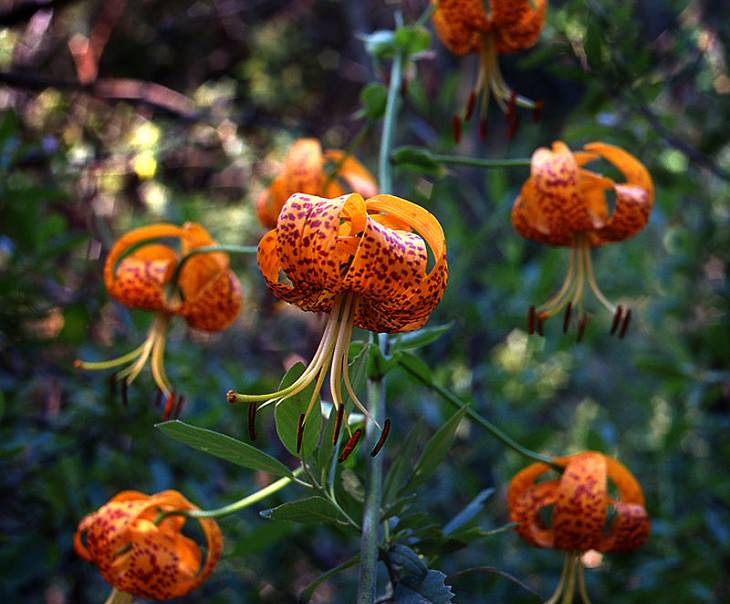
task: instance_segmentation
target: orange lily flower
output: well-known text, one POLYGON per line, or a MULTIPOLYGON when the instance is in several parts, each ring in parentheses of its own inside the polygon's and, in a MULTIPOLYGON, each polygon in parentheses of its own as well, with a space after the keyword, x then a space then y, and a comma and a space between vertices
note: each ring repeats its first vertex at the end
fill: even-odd
POLYGON ((650 534, 650 523, 644 505, 644 499, 641 487, 629 470, 615 459, 597 452, 588 451, 556 459, 556 463, 566 469, 559 479, 537 482, 540 477, 551 469, 543 463, 532 464, 514 476, 508 488, 507 497, 511 520, 517 523, 516 531, 523 540, 536 547, 566 550, 564 567, 558 588, 546 604, 556 604, 563 595, 563 602, 572 602, 573 592, 577 581, 582 601, 589 604, 580 556, 589 549, 604 552, 627 552, 642 546, 650 534), (553 505, 551 527, 547 528, 540 517, 541 509, 553 505), (618 499, 613 499, 607 493, 607 478, 612 480, 618 492, 618 499), (614 516, 609 526, 605 528, 609 507, 613 508, 614 516))
POLYGON ((78 555, 96 565, 105 580, 115 588, 106 604, 131 604, 133 595, 162 601, 186 595, 201 585, 212 572, 222 553, 222 535, 218 524, 212 519, 198 518, 206 540, 207 554, 203 563, 199 546, 192 540, 181 533, 186 520, 184 513, 199 509, 177 491, 169 490, 151 496, 135 491, 122 491, 95 512, 86 516, 80 523, 74 538, 74 548, 78 555))
POLYGON ((572 310, 578 310, 578 339, 582 337, 587 320, 583 307, 584 286, 586 281, 599 302, 614 315, 611 333, 623 338, 630 322, 631 311, 611 303, 598 288, 591 265, 590 248, 623 240, 637 234, 647 224, 653 203, 654 192, 652 179, 645 167, 635 157, 618 147, 600 142, 586 144, 583 151, 571 152, 563 142, 554 142, 552 149, 540 148, 533 153, 531 161, 531 174, 514 203, 512 211, 512 222, 517 231, 524 237, 544 244, 571 248, 569 268, 563 285, 551 299, 537 308, 530 307, 529 331, 541 333, 543 321, 565 310, 563 332, 567 331, 572 310), (611 162, 623 175, 627 182, 617 183, 611 179, 582 168, 586 164, 599 158, 611 162), (611 214, 604 194, 609 190, 615 195, 615 207, 611 214))
POLYGON ((323 152, 320 142, 313 138, 303 138, 295 141, 288 152, 281 171, 266 190, 262 191, 256 202, 256 213, 263 226, 270 229, 275 228, 280 211, 290 196, 295 193, 302 193, 330 198, 342 195, 345 191, 338 179, 342 180, 351 190, 367 198, 377 194, 377 184, 373 176, 357 159, 341 150, 327 150, 323 152), (334 172, 329 177, 325 170, 327 162, 332 162, 334 172))
MULTIPOLYGON (((354 193, 331 199, 296 193, 291 196, 280 213, 276 229, 263 236, 258 249, 258 265, 268 287, 274 295, 305 310, 329 314, 321 342, 311 362, 299 379, 280 391, 258 395, 228 394, 229 402, 244 402, 254 405, 261 400, 271 405, 295 395, 317 380, 307 411, 300 416, 299 437, 311 412, 328 371, 333 402, 338 417, 332 441, 337 440, 344 410, 343 386, 357 408, 367 415, 367 411, 354 392, 348 374, 348 351, 353 327, 387 333, 406 332, 422 327, 442 297, 447 281, 446 245, 443 231, 437 219, 423 207, 390 195, 378 195, 365 201, 360 194, 354 193), (432 268, 427 270, 427 245, 431 250, 434 261, 432 268), (287 282, 281 281, 282 272, 287 282)), ((387 437, 387 422, 380 443, 387 437)))
MULTIPOLYGON (((486 137, 486 119, 489 100, 492 94, 503 112, 507 114, 511 138, 517 127, 516 106, 534 110, 536 118, 542 104, 517 94, 505 83, 499 67, 498 54, 508 54, 529 48, 537 42, 544 23, 547 0, 491 0, 487 3, 483 0, 431 0, 436 7, 432 17, 436 33, 449 51, 457 55, 479 53, 480 62, 477 81, 470 95, 464 114, 464 122, 469 120, 480 96, 480 138, 486 137)), ((453 121, 455 140, 459 142, 461 119, 455 115, 453 121)))
POLYGON ((194 250, 216 244, 205 229, 197 223, 187 223, 180 227, 170 224, 157 224, 135 229, 122 236, 111 249, 104 266, 104 283, 111 296, 123 305, 155 312, 155 317, 146 339, 139 347, 115 359, 102 362, 75 361, 77 367, 89 370, 97 370, 129 365, 115 376, 122 381, 124 388, 133 382, 150 358, 153 377, 158 387, 167 398, 167 415, 174 399, 173 390, 164 368, 164 352, 166 336, 172 315, 181 315, 191 328, 212 332, 225 330, 237 317, 242 301, 242 293, 236 276, 229 268, 228 254, 220 252, 201 253, 188 257, 179 271, 177 282, 179 296, 168 297, 165 291, 182 258, 194 250), (179 240, 179 251, 158 241, 167 237, 179 240))

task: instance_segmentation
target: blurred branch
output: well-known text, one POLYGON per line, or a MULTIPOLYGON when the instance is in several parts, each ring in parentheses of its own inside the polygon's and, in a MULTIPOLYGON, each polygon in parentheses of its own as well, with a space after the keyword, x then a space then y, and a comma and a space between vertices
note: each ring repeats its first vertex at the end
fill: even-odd
POLYGON ((101 12, 88 38, 80 34, 76 34, 69 40, 68 45, 76 66, 78 80, 82 83, 90 83, 97 79, 99 62, 113 30, 125 7, 126 0, 107 0, 102 6, 101 12))
POLYGON ((0 84, 31 90, 43 90, 47 88, 55 88, 59 90, 82 92, 98 98, 113 100, 123 100, 141 103, 157 108, 162 109, 187 120, 194 120, 199 117, 199 113, 192 99, 176 91, 157 83, 125 78, 103 78, 87 84, 69 80, 60 80, 34 75, 29 73, 11 72, 0 72, 0 84))
POLYGON ((36 12, 43 10, 50 10, 60 8, 75 1, 76 0, 28 0, 28 1, 15 4, 10 7, 0 11, 0 27, 10 27, 29 20, 36 12))

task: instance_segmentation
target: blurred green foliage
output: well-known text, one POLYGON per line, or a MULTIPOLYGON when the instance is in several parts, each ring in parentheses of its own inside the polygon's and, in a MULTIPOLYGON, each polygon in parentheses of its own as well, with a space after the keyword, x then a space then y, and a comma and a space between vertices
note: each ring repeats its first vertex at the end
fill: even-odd
MULTIPOLYGON (((175 487, 203 508, 220 507, 257 489, 272 478, 189 449, 152 427, 162 416, 146 372, 130 389, 128 407, 111 394, 106 376, 74 371, 73 358, 108 359, 140 343, 151 318, 109 301, 100 279, 104 255, 120 232, 155 221, 199 221, 222 243, 255 244, 261 232, 251 206, 295 137, 315 134, 329 146, 345 147, 363 123, 354 118, 364 86, 365 115, 377 118, 383 90, 369 82, 386 79, 387 59, 374 70, 357 35, 392 28, 393 2, 302 1, 165 3, 151 0, 139 11, 129 2, 114 27, 99 64, 99 78, 133 78, 185 94, 195 112, 182 113, 156 96, 126 102, 81 89, 67 45, 74 34, 89 34, 104 2, 78 1, 15 23, 0 31, 0 539, 1 595, 6 601, 101 602, 109 590, 93 567, 73 555, 71 541, 78 521, 122 488, 152 492, 175 487)), ((468 130, 457 153, 489 158, 528 157, 536 147, 561 139, 575 149, 595 139, 619 145, 642 159, 656 181, 656 202, 649 226, 633 240, 594 251, 595 272, 605 293, 637 310, 630 334, 623 342, 607 336, 610 318, 596 313, 581 344, 548 321, 545 338, 527 337, 524 320, 528 306, 545 299, 559 285, 568 258, 564 250, 545 248, 517 237, 510 223, 510 207, 528 173, 525 168, 487 170, 459 166, 427 173, 398 169, 395 192, 428 208, 441 219, 449 244, 450 284, 430 324, 451 324, 447 333, 420 350, 436 382, 447 387, 528 448, 556 455, 588 448, 619 457, 642 483, 653 523, 651 540, 634 554, 608 557, 586 577, 595 602, 726 602, 730 597, 730 440, 729 258, 730 254, 730 151, 726 125, 730 119, 730 15, 721 2, 568 1, 552 3, 541 42, 529 52, 502 58, 505 77, 519 92, 546 103, 539 124, 524 120, 511 142, 503 115, 493 106, 486 144, 468 130)), ((455 410, 396 368, 388 374, 388 406, 394 431, 384 451, 391 493, 409 482, 415 495, 389 509, 394 558, 407 579, 398 588, 416 590, 432 580, 450 585, 460 602, 537 602, 539 598, 500 573, 463 571, 486 566, 511 575, 545 597, 558 581, 560 554, 530 549, 506 525, 504 491, 511 476, 528 463, 467 419, 448 423, 455 410), (413 471, 428 439, 447 427, 448 443, 423 481, 413 471)), ((167 350, 167 372, 187 398, 183 420, 246 440, 245 411, 224 401, 229 387, 244 392, 273 388, 292 361, 309 358, 320 335, 320 320, 271 300, 250 256, 232 259, 247 296, 236 326, 214 337, 174 327, 167 350)), ((292 486, 259 505, 220 522, 227 540, 223 560, 210 580, 186 602, 288 602, 323 572, 346 562, 359 551, 356 534, 340 527, 264 519, 256 513, 312 494, 292 486)), ((455 153, 449 122, 471 86, 474 58, 456 59, 433 39, 430 52, 412 66, 396 135, 397 145, 419 145, 437 153, 455 153)), ((350 566, 314 590, 314 602, 350 602, 354 596, 357 570, 350 566)), ((364 453, 348 459, 337 487, 356 515, 364 463, 364 453)), ((295 458, 277 438, 272 413, 263 412, 257 445, 293 469, 295 458)), ((371 168, 376 167, 377 127, 355 153, 371 168)), ((401 1, 407 23, 414 23, 427 2, 401 1)))

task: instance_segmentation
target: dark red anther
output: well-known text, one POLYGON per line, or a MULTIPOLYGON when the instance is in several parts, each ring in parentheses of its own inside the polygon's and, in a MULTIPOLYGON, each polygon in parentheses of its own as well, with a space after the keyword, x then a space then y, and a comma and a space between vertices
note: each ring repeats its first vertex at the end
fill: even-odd
POLYGON ((121 397, 123 405, 126 407, 128 406, 128 391, 127 393, 128 384, 126 378, 121 380, 120 389, 121 393, 121 397))
POLYGON ((336 444, 340 431, 342 423, 344 412, 344 405, 340 405, 336 411, 336 417, 335 424, 332 437, 332 445, 336 444))
POLYGON ((510 97, 508 104, 506 116, 508 121, 512 121, 516 115, 516 107, 517 95, 515 91, 512 91, 510 97))
POLYGON ((405 97, 407 95, 409 84, 409 82, 407 78, 403 78, 401 79, 400 92, 401 96, 405 97))
POLYGON ((480 141, 484 141, 486 139, 487 135, 487 123, 486 118, 482 117, 481 117, 479 121, 479 137, 480 141))
POLYGON ((621 305, 618 305, 615 312, 612 323, 610 331, 610 335, 614 335, 621 321, 623 313, 623 309, 621 305))
POLYGON ((536 331, 538 335, 544 337, 544 331, 543 329, 545 320, 547 319, 547 316, 543 313, 539 313, 537 316, 536 331))
POLYGON ((305 415, 304 413, 301 413, 298 418, 297 435, 297 453, 299 454, 301 450, 303 436, 305 415))
POLYGON ((459 144, 461 139, 461 121, 459 117, 455 115, 452 118, 452 131, 455 144, 459 144))
POLYGON ((587 315, 583 315, 579 321, 576 342, 580 342, 582 339, 587 325, 588 319, 587 315))
POLYGON ((347 441, 343 449, 338 458, 338 463, 344 462, 350 455, 357 445, 363 433, 363 429, 358 428, 347 441))
POLYGON ((386 441, 390 432, 391 428, 391 420, 388 418, 386 418, 384 424, 383 429, 380 436, 378 441, 375 446, 370 453, 371 457, 375 457, 379 453, 386 441))
POLYGON ((569 302, 566 308, 563 321, 563 334, 567 333, 569 327, 572 309, 572 302, 569 302))
POLYGON ((255 441, 256 437, 256 429, 255 420, 257 412, 258 406, 258 402, 250 402, 248 409, 248 431, 249 437, 251 441, 255 441))
POLYGON ((466 105, 464 117, 464 121, 468 122, 473 114, 476 103, 476 93, 472 90, 470 94, 466 105))
POLYGON ((163 420, 167 420, 170 418, 173 408, 175 400, 175 395, 171 391, 167 396, 163 413, 163 420))
POLYGON ((172 415, 173 419, 178 419, 181 413, 184 406, 185 402, 186 401, 185 396, 181 395, 180 397, 179 395, 178 401, 175 407, 174 411, 172 415))
POLYGON ((235 391, 231 390, 229 390, 226 394, 226 398, 228 403, 232 404, 237 402, 236 399, 236 395, 235 391))
POLYGON ((535 332, 536 314, 534 306, 530 306, 528 312, 528 334, 532 336, 535 332))
POLYGON ((627 332, 630 323, 631 317, 631 310, 627 309, 618 337, 619 339, 623 339, 627 332))
POLYGON ((536 100, 534 106, 532 113, 533 122, 539 122, 541 117, 541 113, 544 105, 543 101, 539 100, 536 100))

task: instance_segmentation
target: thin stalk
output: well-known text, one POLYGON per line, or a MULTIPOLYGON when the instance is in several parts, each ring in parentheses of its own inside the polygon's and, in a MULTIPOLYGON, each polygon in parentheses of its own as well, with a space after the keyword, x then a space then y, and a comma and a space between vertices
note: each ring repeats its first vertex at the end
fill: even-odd
POLYGON ((466 414, 504 444, 527 458, 537 462, 545 463, 557 471, 561 472, 565 469, 555 463, 553 458, 533 451, 526 448, 518 443, 496 426, 470 407, 462 402, 457 396, 445 388, 439 385, 425 379, 418 373, 414 371, 405 363, 399 362, 400 367, 423 384, 438 394, 448 402, 459 408, 466 408, 466 414))
POLYGON ((326 178, 322 187, 322 191, 326 192, 331 184, 338 175, 342 167, 349 157, 353 155, 355 151, 363 141, 368 134, 371 127, 372 123, 369 119, 358 131, 344 151, 342 157, 330 167, 326 178))
POLYGON ((485 168, 529 167, 531 162, 530 158, 488 159, 486 159, 464 156, 435 154, 431 156, 433 160, 439 163, 446 164, 461 165, 485 168))
MULTIPOLYGON (((366 489, 363 514, 357 604, 372 604, 375 600, 377 588, 377 572, 383 480, 383 455, 377 455, 367 458, 366 489)), ((387 194, 393 191, 392 173, 390 157, 393 145, 396 117, 398 109, 404 58, 400 51, 396 51, 392 62, 385 114, 383 120, 378 167, 379 193, 387 194)), ((371 420, 366 423, 366 438, 371 447, 375 445, 379 437, 378 426, 383 424, 386 412, 385 383, 382 377, 368 379, 368 410, 371 420)), ((378 339, 381 352, 387 352, 388 344, 388 334, 381 334, 378 339)), ((396 11, 395 19, 397 28, 402 26, 402 15, 396 11)))
POLYGON ((182 515, 191 518, 218 518, 230 515, 235 513, 257 503, 287 486, 303 473, 303 467, 298 467, 292 473, 292 477, 284 477, 257 491, 235 502, 217 509, 207 510, 174 510, 162 513, 154 523, 158 524, 166 517, 174 515, 182 515))

